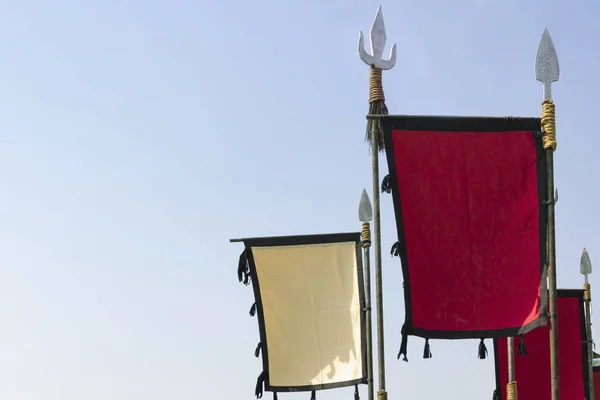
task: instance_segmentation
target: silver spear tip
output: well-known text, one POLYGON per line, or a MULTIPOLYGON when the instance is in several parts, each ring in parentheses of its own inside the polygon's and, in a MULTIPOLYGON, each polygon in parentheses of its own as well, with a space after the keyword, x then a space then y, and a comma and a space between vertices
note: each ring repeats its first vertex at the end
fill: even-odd
POLYGON ((363 189, 360 200, 359 205, 359 220, 364 223, 369 222, 373 219, 373 211, 371 203, 366 189, 363 189))
POLYGON ((554 44, 548 29, 546 27, 539 42, 536 56, 535 67, 535 79, 546 85, 548 85, 559 80, 560 72, 558 58, 554 44))
POLYGON ((396 63, 396 46, 395 44, 391 47, 389 60, 383 59, 383 54, 387 38, 384 20, 381 6, 379 6, 373 23, 370 32, 371 54, 366 51, 364 47, 364 37, 362 31, 359 32, 358 49, 359 56, 367 65, 384 70, 388 70, 394 67, 396 63))
POLYGON ((583 275, 587 275, 592 273, 592 266, 590 258, 588 253, 585 247, 584 246, 582 253, 580 263, 580 273, 583 275))

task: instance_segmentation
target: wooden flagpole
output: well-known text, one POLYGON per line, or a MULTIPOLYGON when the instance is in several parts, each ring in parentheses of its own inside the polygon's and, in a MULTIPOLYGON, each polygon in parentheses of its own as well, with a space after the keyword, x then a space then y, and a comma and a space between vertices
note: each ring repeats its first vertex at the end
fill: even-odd
MULTIPOLYGON (((385 151, 383 140, 383 133, 381 127, 381 120, 369 119, 367 127, 367 140, 371 145, 373 184, 374 237, 375 261, 375 278, 377 321, 378 364, 379 388, 377 394, 378 400, 387 400, 387 395, 385 381, 384 326, 383 309, 381 250, 380 204, 379 187, 379 151, 385 151)), ((389 70, 395 66, 396 58, 395 43, 391 49, 390 57, 387 61, 382 58, 385 44, 387 40, 381 7, 379 8, 370 31, 371 55, 364 50, 364 38, 362 32, 359 33, 358 52, 360 57, 370 68, 370 115, 387 115, 387 109, 382 84, 382 70, 389 70)))
POLYGON ((371 244, 371 235, 370 222, 373 218, 373 211, 371 203, 367 193, 364 188, 359 203, 359 219, 362 223, 361 234, 361 244, 364 250, 364 264, 363 262, 364 276, 365 306, 366 310, 366 323, 367 327, 366 331, 367 349, 368 393, 368 400, 374 400, 373 375, 373 348, 372 325, 371 294, 370 248, 371 244))
POLYGON ((590 400, 595 400, 595 392, 593 370, 593 344, 591 314, 591 286, 588 277, 592 272, 592 266, 590 258, 586 248, 584 248, 580 260, 580 272, 584 277, 584 283, 583 287, 584 291, 585 313, 588 360, 589 394, 590 400))
POLYGON ((556 252, 555 223, 555 208, 556 198, 554 186, 554 153, 556 146, 555 106, 552 99, 551 84, 559 80, 560 73, 558 59, 554 45, 548 30, 546 28, 540 40, 537 52, 535 66, 535 79, 543 83, 543 90, 542 117, 541 122, 543 134, 543 145, 547 158, 547 246, 547 269, 549 288, 550 349, 551 383, 552 400, 560 400, 560 387, 558 353, 558 330, 556 252))

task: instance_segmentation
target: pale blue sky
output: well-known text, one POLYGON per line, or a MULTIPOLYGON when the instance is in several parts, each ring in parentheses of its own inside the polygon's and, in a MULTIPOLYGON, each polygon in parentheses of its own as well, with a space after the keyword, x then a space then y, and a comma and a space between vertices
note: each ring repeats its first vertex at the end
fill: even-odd
MULTIPOLYGON (((371 188, 370 156, 363 138, 368 107, 368 69, 355 54, 358 30, 368 31, 379 2, 350 0, 260 1, 80 1, 0 0, 0 296, 0 398, 8 400, 82 400, 251 399, 261 362, 252 355, 259 336, 255 320, 246 314, 253 301, 251 290, 237 283, 236 272, 241 245, 227 243, 230 237, 319 233, 359 230, 357 207, 362 187, 371 188)), ((535 51, 544 27, 549 27, 559 54, 562 76, 555 88, 559 145, 556 157, 558 262, 560 287, 581 287, 578 261, 583 245, 600 268, 598 185, 600 133, 597 126, 600 26, 597 22, 600 7, 591 0, 466 0, 446 1, 407 0, 382 2, 389 43, 398 43, 398 65, 383 76, 390 113, 423 114, 539 116, 542 88, 533 78, 535 51)), ((385 297, 387 384, 390 399, 489 399, 494 388, 493 359, 477 360, 477 341, 431 341, 433 360, 422 360, 422 339, 409 339, 409 364, 396 360, 404 314, 399 259, 387 256, 396 239, 391 198, 385 195, 382 202, 385 297)), ((352 388, 320 392, 318 399, 352 399, 352 388)), ((279 396, 308 400, 308 393, 279 396)), ((590 281, 600 294, 600 283, 595 274, 590 281)))

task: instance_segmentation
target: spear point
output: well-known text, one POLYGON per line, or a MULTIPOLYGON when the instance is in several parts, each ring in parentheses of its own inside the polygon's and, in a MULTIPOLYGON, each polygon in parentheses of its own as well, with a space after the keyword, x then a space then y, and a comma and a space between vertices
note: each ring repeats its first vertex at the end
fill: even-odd
POLYGON ((373 219, 373 210, 367 191, 363 189, 359 204, 359 220, 364 223, 369 222, 373 219))
POLYGON ((580 273, 585 276, 586 276, 592 273, 592 266, 590 258, 588 253, 585 247, 584 246, 582 253, 580 261, 580 273))
POLYGON ((546 28, 543 33, 538 46, 535 64, 535 79, 543 83, 544 89, 544 100, 552 100, 551 88, 551 84, 559 80, 560 72, 558 58, 554 44, 547 28, 546 28))

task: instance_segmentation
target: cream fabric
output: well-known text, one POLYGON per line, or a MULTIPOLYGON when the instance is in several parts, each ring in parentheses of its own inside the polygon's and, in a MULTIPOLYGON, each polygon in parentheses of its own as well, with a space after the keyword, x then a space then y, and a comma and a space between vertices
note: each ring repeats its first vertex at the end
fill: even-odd
POLYGON ((356 242, 252 248, 258 279, 264 315, 269 371, 269 382, 271 386, 293 386, 322 385, 355 380, 363 377, 359 286, 357 272, 356 242))

